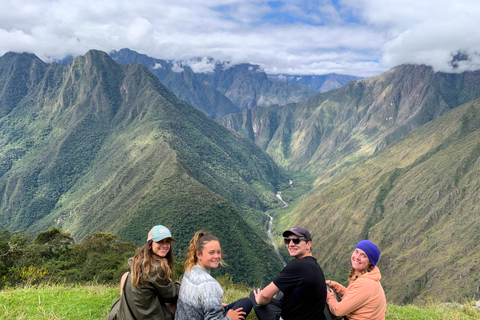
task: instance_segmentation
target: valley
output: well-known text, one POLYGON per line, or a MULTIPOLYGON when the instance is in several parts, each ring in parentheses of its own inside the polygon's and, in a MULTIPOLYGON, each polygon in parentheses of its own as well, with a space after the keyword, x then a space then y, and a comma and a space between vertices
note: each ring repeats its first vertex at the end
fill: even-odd
POLYGON ((345 282, 352 245, 362 239, 369 239, 378 244, 383 252, 379 263, 388 300, 398 304, 419 303, 432 297, 447 301, 467 300, 477 296, 479 287, 480 183, 480 72, 441 73, 422 65, 400 65, 378 76, 353 81, 323 93, 303 84, 275 81, 253 65, 243 64, 229 68, 217 64, 212 73, 196 73, 185 64, 181 72, 170 62, 123 49, 109 54, 92 50, 61 65, 56 63, 47 64, 32 54, 6 53, 0 60, 0 226, 13 230, 26 230, 34 234, 54 226, 69 232, 77 242, 93 232, 110 232, 140 246, 146 229, 160 222, 170 227, 178 242, 174 250, 177 257, 182 256, 193 233, 202 227, 219 236, 230 264, 217 275, 228 273, 236 281, 258 286, 269 282, 282 267, 286 258, 281 233, 293 225, 306 225, 313 235, 313 253, 330 279, 345 282))

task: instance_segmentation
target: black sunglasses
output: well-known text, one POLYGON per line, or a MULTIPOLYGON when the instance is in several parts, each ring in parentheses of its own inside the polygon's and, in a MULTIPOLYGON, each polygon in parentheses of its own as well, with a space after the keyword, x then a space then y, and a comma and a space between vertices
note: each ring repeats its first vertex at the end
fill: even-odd
POLYGON ((293 241, 294 244, 297 245, 299 244, 301 240, 308 241, 306 238, 289 238, 285 237, 284 240, 284 242, 286 245, 290 244, 290 241, 293 241))

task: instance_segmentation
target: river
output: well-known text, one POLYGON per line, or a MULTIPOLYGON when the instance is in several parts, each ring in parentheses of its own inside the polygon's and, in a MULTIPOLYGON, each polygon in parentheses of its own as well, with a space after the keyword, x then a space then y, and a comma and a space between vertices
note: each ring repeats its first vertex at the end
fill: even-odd
MULTIPOLYGON (((266 214, 269 219, 269 220, 267 228, 267 234, 274 248, 274 250, 277 255, 279 259, 283 264, 285 266, 286 264, 278 249, 274 236, 272 234, 271 230, 273 222, 273 217, 267 212, 269 211, 265 211, 265 216, 266 214)), ((276 196, 283 202, 284 206, 284 208, 288 206, 288 203, 283 200, 281 196, 281 191, 277 191, 277 192, 276 196)))

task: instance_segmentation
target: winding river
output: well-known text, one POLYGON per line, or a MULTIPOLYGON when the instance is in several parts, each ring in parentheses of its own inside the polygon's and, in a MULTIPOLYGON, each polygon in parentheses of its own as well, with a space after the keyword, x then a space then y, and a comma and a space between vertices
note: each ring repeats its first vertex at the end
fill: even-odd
MULTIPOLYGON (((265 211, 265 216, 266 214, 269 219, 269 220, 267 228, 267 234, 270 240, 279 259, 283 264, 285 266, 286 264, 277 247, 276 242, 273 235, 272 234, 271 230, 273 222, 273 217, 267 212, 269 211, 265 211)), ((283 203, 285 208, 286 207, 288 206, 288 203, 283 200, 281 196, 281 191, 278 191, 276 195, 283 203)))

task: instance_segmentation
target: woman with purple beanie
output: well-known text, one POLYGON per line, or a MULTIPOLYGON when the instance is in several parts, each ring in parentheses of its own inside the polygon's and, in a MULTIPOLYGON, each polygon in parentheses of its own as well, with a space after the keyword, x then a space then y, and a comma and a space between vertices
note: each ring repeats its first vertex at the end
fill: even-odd
POLYGON ((328 280, 325 283, 330 287, 341 297, 341 301, 337 301, 332 290, 327 290, 327 303, 331 313, 337 316, 345 316, 345 319, 352 320, 385 320, 386 300, 384 291, 380 282, 381 276, 379 268, 377 266, 380 256, 380 251, 376 245, 368 240, 361 240, 355 247, 351 256, 351 261, 352 267, 348 278, 349 284, 347 288, 337 282, 328 280))

